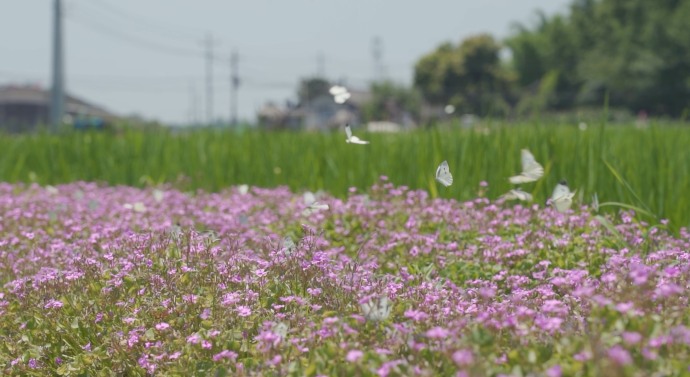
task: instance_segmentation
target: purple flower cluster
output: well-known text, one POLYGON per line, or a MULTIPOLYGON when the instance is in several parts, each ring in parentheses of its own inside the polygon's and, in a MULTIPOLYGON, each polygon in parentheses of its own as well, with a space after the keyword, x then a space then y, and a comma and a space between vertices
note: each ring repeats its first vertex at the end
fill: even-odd
POLYGON ((330 209, 302 214, 308 203, 285 188, 265 189, 253 187, 246 195, 234 188, 220 193, 186 193, 166 188, 163 196, 151 190, 77 183, 50 188, 0 184, 0 329, 0 343, 0 373, 36 369, 94 372, 108 368, 116 373, 194 374, 201 360, 209 371, 256 375, 296 373, 326 375, 337 369, 351 375, 509 375, 516 370, 546 376, 577 375, 586 370, 610 370, 622 376, 632 367, 644 376, 667 365, 686 365, 690 341, 688 290, 690 283, 690 234, 684 227, 677 236, 638 220, 631 210, 608 216, 618 234, 611 233, 585 205, 563 214, 536 205, 524 206, 478 199, 466 202, 429 198, 427 193, 394 186, 383 179, 366 194, 351 193, 347 200, 318 197, 330 209), (286 235, 294 239, 294 249, 281 246, 286 235))

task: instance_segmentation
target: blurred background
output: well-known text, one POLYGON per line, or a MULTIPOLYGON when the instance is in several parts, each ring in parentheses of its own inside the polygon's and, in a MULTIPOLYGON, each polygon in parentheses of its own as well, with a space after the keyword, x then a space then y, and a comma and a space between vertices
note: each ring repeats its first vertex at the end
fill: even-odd
POLYGON ((428 190, 432 195, 467 200, 479 194, 495 198, 512 187, 504 178, 519 173, 519 149, 529 147, 548 172, 544 179, 527 187, 539 202, 547 199, 554 184, 565 177, 579 192, 582 205, 597 191, 600 198, 641 205, 655 216, 671 218, 677 226, 690 225, 690 151, 690 133, 686 125, 690 102, 690 0, 610 0, 364 1, 335 2, 318 0, 248 2, 211 0, 190 1, 168 0, 0 0, 0 153, 0 181, 51 184, 83 180, 140 186, 167 184, 184 189, 220 190, 230 185, 244 183, 261 186, 289 185, 293 190, 325 189, 335 195, 347 196, 347 187, 369 188, 384 173, 395 183, 428 190), (432 177, 437 165, 446 158, 457 181, 449 188, 437 187, 432 177), (373 143, 366 147, 344 144, 343 124, 350 123, 358 136, 373 143), (477 191, 479 181, 489 181, 489 190, 477 191))

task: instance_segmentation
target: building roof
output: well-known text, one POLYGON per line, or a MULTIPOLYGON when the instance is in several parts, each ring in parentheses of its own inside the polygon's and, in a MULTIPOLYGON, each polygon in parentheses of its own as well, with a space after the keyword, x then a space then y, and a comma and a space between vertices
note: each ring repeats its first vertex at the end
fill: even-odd
MULTIPOLYGON (((22 86, 9 85, 5 86, 0 86, 0 105, 17 104, 49 106, 50 100, 50 93, 47 91, 36 86, 22 86)), ((73 96, 65 94, 65 108, 66 112, 74 114, 86 114, 103 118, 117 118, 116 115, 98 106, 89 103, 73 96)))

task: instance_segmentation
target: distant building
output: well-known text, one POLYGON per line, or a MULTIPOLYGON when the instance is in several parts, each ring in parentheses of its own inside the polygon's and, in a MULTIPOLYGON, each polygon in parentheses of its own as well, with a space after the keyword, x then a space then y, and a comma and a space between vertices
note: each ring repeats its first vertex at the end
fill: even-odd
POLYGON ((388 132, 392 133, 399 132, 404 128, 399 124, 388 121, 372 121, 367 124, 366 128, 368 132, 388 132))
POLYGON ((318 130, 338 129, 347 123, 354 125, 362 124, 362 105, 371 98, 370 92, 350 90, 351 97, 343 104, 336 103, 331 95, 318 96, 310 101, 295 106, 289 104, 285 107, 280 107, 273 103, 268 103, 257 112, 259 125, 268 129, 301 129, 313 131, 318 130))
MULTIPOLYGON (((15 133, 35 130, 39 125, 48 125, 50 110, 50 92, 35 86, 20 86, 10 85, 8 86, 0 86, 0 131, 15 133)), ((65 95, 65 122, 73 125, 78 128, 85 127, 100 127, 119 118, 117 116, 99 107, 69 95, 65 95)))

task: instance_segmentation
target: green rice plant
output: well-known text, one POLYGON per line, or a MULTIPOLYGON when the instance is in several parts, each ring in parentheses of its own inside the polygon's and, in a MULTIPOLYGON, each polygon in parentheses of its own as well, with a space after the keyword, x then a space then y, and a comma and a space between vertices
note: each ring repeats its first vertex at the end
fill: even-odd
POLYGON ((219 191, 231 185, 244 183, 262 187, 289 186, 293 191, 322 189, 344 198, 350 187, 367 188, 377 181, 380 175, 387 175, 393 183, 429 191, 431 196, 467 200, 476 197, 481 180, 489 183, 487 197, 494 199, 514 187, 506 178, 520 172, 520 148, 528 148, 546 168, 546 175, 537 182, 522 185, 523 190, 533 193, 536 202, 543 205, 558 181, 566 179, 571 188, 578 190, 576 206, 596 192, 602 202, 617 202, 641 207, 658 219, 669 219, 671 230, 690 225, 690 150, 690 129, 679 125, 653 125, 644 129, 626 125, 603 125, 582 130, 571 125, 543 124, 504 125, 495 123, 467 129, 451 126, 393 134, 356 132, 362 139, 371 141, 370 145, 345 144, 345 133, 314 133, 245 131, 241 132, 205 129, 180 132, 161 131, 157 132, 128 130, 117 134, 90 132, 59 135, 39 134, 0 137, 0 181, 54 184, 83 180, 139 186, 169 183, 185 190, 219 191), (432 175, 442 160, 447 160, 455 180, 452 186, 446 188, 435 182, 432 175))

